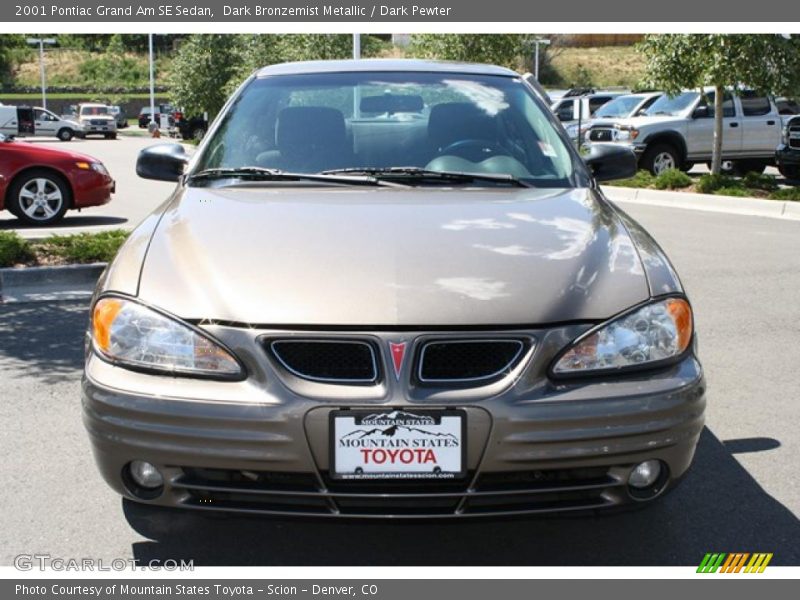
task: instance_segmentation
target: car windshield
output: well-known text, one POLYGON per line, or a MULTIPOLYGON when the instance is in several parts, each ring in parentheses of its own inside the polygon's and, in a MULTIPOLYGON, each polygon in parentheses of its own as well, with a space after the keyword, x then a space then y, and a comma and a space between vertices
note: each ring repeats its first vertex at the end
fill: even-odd
MULTIPOLYGON (((363 170, 384 177, 391 169, 396 177, 401 166, 405 177, 423 177, 422 171, 472 173, 499 175, 542 187, 573 187, 574 160, 543 105, 518 78, 502 76, 485 76, 444 73, 386 72, 359 72, 270 76, 252 79, 227 112, 213 135, 204 145, 193 172, 254 167, 298 173, 363 170)), ((475 185, 491 185, 492 178, 483 178, 475 185)))
POLYGON ((665 95, 656 100, 646 112, 647 116, 657 116, 661 115, 672 116, 678 116, 693 104, 700 96, 699 92, 683 92, 674 96, 665 95))
POLYGON ((640 105, 643 100, 642 96, 620 96, 610 101, 599 108, 594 115, 597 118, 623 118, 631 116, 636 107, 640 105))
POLYGON ((97 106, 91 106, 87 107, 81 107, 81 115, 105 115, 109 114, 108 108, 104 106, 101 107, 97 106))

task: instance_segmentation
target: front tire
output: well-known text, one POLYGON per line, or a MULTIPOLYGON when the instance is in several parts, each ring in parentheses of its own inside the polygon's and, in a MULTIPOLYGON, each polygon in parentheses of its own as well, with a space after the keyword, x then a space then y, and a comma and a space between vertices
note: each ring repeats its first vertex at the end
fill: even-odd
POLYGON ((65 127, 58 131, 57 136, 60 141, 67 142, 71 140, 74 136, 74 132, 70 129, 65 127))
POLYGON ((743 176, 750 172, 762 174, 766 168, 768 162, 761 160, 739 160, 733 162, 731 171, 736 175, 743 176))
POLYGON ((795 181, 800 180, 800 166, 796 165, 779 165, 778 168, 780 174, 786 179, 795 181))
POLYGON ((51 225, 61 220, 69 207, 71 195, 70 188, 60 175, 46 169, 36 169, 26 173, 14 181, 9 188, 8 197, 9 211, 26 224, 41 226, 51 225))
POLYGON ((661 143, 662 144, 656 144, 646 150, 640 162, 640 166, 644 169, 648 170, 652 175, 657 176, 669 169, 676 169, 684 163, 679 153, 673 145, 661 143))

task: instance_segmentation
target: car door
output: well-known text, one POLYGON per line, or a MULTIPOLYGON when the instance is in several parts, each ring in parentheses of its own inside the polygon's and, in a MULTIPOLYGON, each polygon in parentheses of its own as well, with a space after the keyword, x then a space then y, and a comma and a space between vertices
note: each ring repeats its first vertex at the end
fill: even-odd
MULTIPOLYGON (((715 122, 714 107, 715 95, 712 90, 701 97, 695 108, 708 107, 705 116, 696 116, 696 112, 692 115, 692 119, 688 124, 687 133, 688 151, 690 158, 698 160, 710 160, 713 151, 715 122)), ((742 134, 741 119, 737 113, 734 98, 727 90, 723 98, 723 157, 735 156, 740 153, 742 142, 742 134)))
POLYGON ((48 111, 38 108, 33 110, 34 120, 35 135, 40 136, 56 136, 56 124, 58 123, 58 119, 48 111))
POLYGON ((742 128, 743 142, 741 152, 743 156, 760 155, 771 156, 780 142, 781 132, 781 121, 769 97, 758 94, 751 90, 743 90, 739 97, 742 109, 742 128))
POLYGON ((18 107, 17 112, 17 118, 19 134, 22 135, 35 135, 34 112, 32 108, 28 107, 18 107))

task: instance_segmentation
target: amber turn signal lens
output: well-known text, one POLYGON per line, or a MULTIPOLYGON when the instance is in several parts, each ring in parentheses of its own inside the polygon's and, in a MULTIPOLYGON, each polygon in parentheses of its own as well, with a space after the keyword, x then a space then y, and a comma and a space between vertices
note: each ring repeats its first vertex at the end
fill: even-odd
POLYGON ((685 351, 692 339, 693 327, 693 319, 691 309, 687 301, 679 298, 668 299, 666 304, 668 312, 675 324, 678 336, 678 346, 679 352, 685 351))
POLYGON ((111 328, 114 320, 122 307, 122 302, 115 298, 103 298, 97 302, 94 308, 92 320, 93 330, 93 339, 98 349, 102 351, 107 352, 110 346, 111 328))

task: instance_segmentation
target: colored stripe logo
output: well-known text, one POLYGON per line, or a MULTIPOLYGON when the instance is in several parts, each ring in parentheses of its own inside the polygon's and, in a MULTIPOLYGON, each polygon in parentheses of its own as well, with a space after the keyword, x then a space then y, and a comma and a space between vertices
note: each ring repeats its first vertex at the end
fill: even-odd
POLYGON ((773 556, 773 553, 706 553, 703 559, 697 569, 697 573, 763 573, 773 556))

